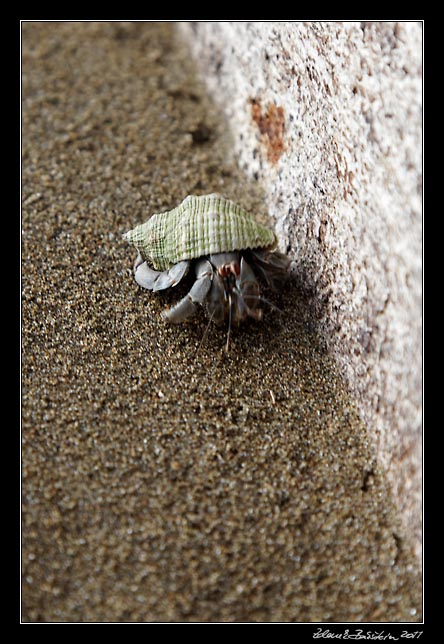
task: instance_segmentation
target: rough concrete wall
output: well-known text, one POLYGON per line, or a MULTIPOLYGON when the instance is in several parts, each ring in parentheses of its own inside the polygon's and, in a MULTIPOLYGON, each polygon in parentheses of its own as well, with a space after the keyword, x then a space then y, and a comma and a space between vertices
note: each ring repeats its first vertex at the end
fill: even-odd
POLYGON ((265 190, 269 212, 274 217, 282 248, 293 257, 300 284, 312 293, 313 314, 328 347, 337 360, 367 424, 381 465, 385 468, 415 549, 421 551, 421 259, 422 255, 421 172, 422 167, 421 114, 422 25, 418 23, 197 22, 180 24, 215 100, 223 108, 232 130, 239 161, 249 178, 259 181, 265 190))

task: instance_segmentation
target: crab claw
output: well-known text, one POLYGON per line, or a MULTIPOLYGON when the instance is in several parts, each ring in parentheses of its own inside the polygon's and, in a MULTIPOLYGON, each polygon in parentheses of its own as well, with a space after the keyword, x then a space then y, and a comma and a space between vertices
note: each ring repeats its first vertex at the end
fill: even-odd
POLYGON ((144 288, 155 291, 162 290, 176 285, 185 275, 189 267, 189 261, 183 261, 176 264, 169 270, 162 272, 156 271, 150 268, 146 262, 139 263, 136 259, 135 270, 135 279, 138 284, 144 288))

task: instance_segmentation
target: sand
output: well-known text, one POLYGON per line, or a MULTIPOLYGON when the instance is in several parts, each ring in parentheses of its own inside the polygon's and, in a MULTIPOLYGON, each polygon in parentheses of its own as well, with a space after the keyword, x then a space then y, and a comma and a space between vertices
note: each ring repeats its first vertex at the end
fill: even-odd
POLYGON ((316 326, 295 278, 280 295, 269 295, 282 312, 266 309, 262 323, 251 322, 233 333, 230 354, 224 355, 225 330, 213 326, 197 352, 207 324, 203 312, 184 326, 167 326, 159 313, 179 298, 186 286, 156 295, 137 287, 131 272, 135 255, 120 235, 152 214, 176 206, 186 195, 219 191, 265 219, 259 185, 249 183, 229 154, 230 142, 225 125, 197 82, 187 52, 175 37, 173 25, 160 23, 27 23, 23 26, 22 401, 23 474, 22 553, 22 621, 27 622, 416 622, 421 620, 421 576, 415 559, 407 546, 385 477, 376 463, 365 426, 316 333, 316 326))

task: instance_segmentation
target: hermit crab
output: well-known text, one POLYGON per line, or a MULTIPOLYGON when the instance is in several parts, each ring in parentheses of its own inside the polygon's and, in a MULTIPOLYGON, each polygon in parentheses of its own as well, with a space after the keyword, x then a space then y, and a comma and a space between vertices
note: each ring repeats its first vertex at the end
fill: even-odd
POLYGON ((205 306, 209 318, 219 325, 228 322, 228 338, 232 325, 237 325, 249 317, 259 321, 262 316, 261 302, 270 303, 261 296, 256 274, 260 275, 271 288, 276 289, 287 276, 290 263, 288 256, 276 251, 277 239, 274 232, 260 224, 248 213, 237 204, 217 194, 199 196, 189 195, 175 208, 170 211, 152 215, 147 221, 126 233, 123 237, 138 250, 138 255, 134 265, 135 279, 140 286, 153 291, 159 291, 177 285, 190 269, 194 270, 196 279, 189 292, 173 306, 162 313, 162 317, 171 323, 180 323, 193 315, 199 305, 205 306))

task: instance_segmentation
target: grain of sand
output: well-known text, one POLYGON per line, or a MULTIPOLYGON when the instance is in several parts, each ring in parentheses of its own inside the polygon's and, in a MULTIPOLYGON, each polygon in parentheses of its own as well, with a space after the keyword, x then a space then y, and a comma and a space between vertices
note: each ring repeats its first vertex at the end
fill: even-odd
POLYGON ((367 433, 318 338, 303 295, 293 283, 275 300, 283 315, 266 309, 263 323, 251 323, 234 333, 229 356, 222 353, 226 333, 214 327, 196 355, 206 323, 203 313, 183 327, 166 326, 159 316, 162 309, 179 298, 181 290, 156 296, 139 288, 130 274, 134 255, 120 235, 152 214, 177 205, 187 194, 219 191, 264 216, 259 187, 250 184, 229 154, 229 141, 223 122, 197 82, 187 54, 168 23, 23 23, 23 90, 23 263, 22 344, 23 415, 22 618, 24 622, 231 622, 235 621, 384 622, 421 620, 421 577, 406 544, 384 475, 376 464, 367 433))

